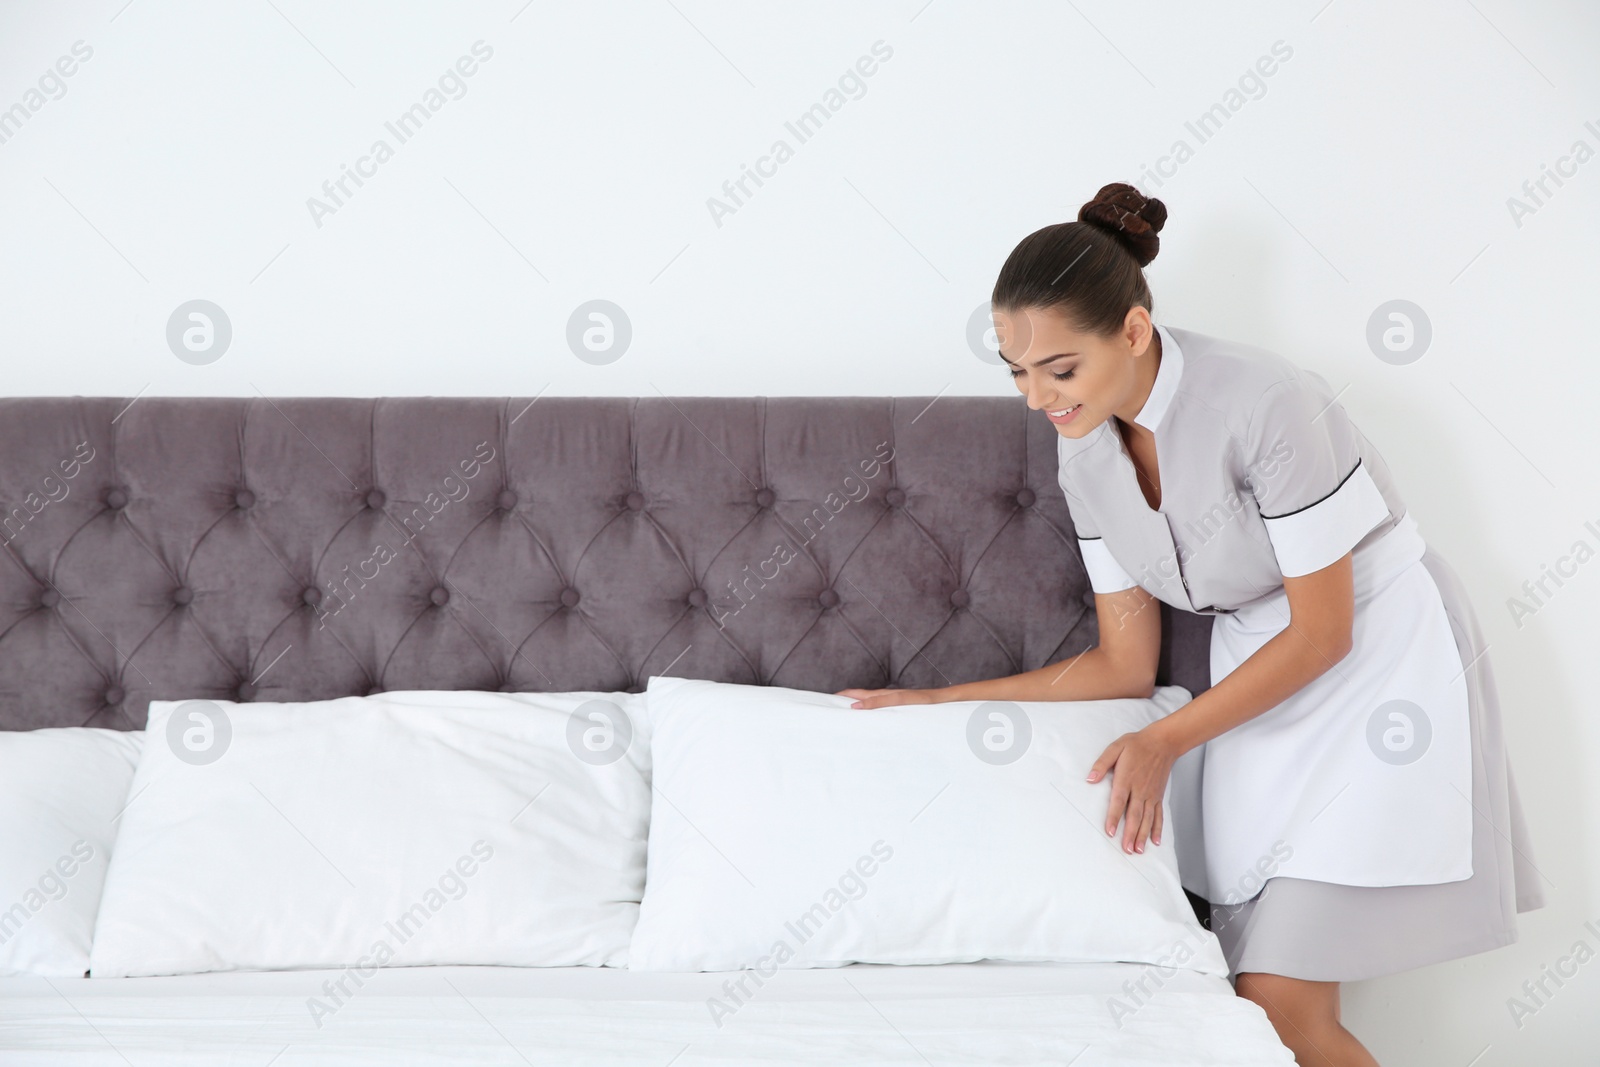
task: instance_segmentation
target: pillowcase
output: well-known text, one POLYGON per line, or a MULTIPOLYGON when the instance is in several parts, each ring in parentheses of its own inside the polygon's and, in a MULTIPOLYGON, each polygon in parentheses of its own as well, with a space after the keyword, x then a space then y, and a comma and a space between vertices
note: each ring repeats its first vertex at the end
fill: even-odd
POLYGON ((349 967, 359 983, 381 965, 623 966, 642 891, 649 804, 647 746, 633 728, 643 720, 641 695, 620 693, 513 694, 417 691, 305 703, 155 702, 96 925, 89 969, 94 976, 160 975, 222 970, 349 967))
POLYGON ((788 689, 652 677, 647 685, 655 792, 645 892, 631 950, 630 967, 648 970, 754 970, 763 978, 781 967, 827 967, 855 962, 918 964, 980 961, 1142 962, 1227 975, 1217 938, 1199 925, 1180 885, 1169 811, 1161 844, 1130 855, 1104 831, 1111 779, 1091 785, 1084 779, 1106 745, 1189 702, 1181 687, 1159 687, 1152 698, 1071 702, 962 702, 852 711, 850 698, 788 689))
POLYGON ((0 912, 0 973, 82 978, 86 972, 95 917, 120 812, 126 800, 143 740, 142 733, 78 727, 0 733, 0 912))

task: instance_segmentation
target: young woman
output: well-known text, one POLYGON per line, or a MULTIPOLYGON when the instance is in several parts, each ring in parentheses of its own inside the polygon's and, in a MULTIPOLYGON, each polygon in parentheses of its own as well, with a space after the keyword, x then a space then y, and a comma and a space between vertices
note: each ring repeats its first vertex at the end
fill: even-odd
POLYGON ((1496 690, 1477 620, 1455 573, 1425 544, 1382 458, 1354 425, 1323 378, 1265 350, 1151 322, 1153 300, 1142 270, 1156 255, 1167 209, 1127 184, 1106 185, 1072 222, 1049 226, 1023 239, 1003 266, 991 298, 1002 355, 1021 393, 1059 432, 1059 475, 1096 603, 1099 645, 1066 661, 1015 676, 930 690, 845 690, 859 708, 958 700, 1073 700, 1150 695, 1161 641, 1158 599, 1180 610, 1213 615, 1209 690, 1148 728, 1120 737, 1087 771, 1090 782, 1110 776, 1106 832, 1132 853, 1162 842, 1169 777, 1182 883, 1207 901, 1239 994, 1260 1004, 1301 1065, 1371 1065, 1377 1062, 1339 1022, 1339 985, 1485 951, 1515 941, 1515 914, 1544 904, 1502 738, 1496 690))

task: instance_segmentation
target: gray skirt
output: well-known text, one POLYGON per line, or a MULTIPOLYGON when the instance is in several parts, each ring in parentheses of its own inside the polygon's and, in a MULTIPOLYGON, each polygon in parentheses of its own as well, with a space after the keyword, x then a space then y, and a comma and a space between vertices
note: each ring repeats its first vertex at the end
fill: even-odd
POLYGON ((1455 572, 1429 548, 1422 560, 1439 588, 1466 674, 1472 749, 1472 803, 1475 810, 1471 878, 1449 883, 1376 887, 1351 886, 1283 876, 1269 878, 1255 898, 1236 905, 1210 904, 1211 927, 1222 945, 1231 973, 1266 973, 1312 981, 1355 982, 1500 948, 1517 940, 1516 914, 1544 906, 1543 876, 1537 869, 1505 748, 1497 693, 1485 644, 1475 613, 1455 572))

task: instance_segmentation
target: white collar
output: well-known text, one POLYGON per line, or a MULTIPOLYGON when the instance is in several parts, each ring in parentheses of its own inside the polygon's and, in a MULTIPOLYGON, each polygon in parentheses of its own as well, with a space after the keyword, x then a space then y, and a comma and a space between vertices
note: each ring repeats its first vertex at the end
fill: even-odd
POLYGON ((1166 326, 1156 325, 1161 344, 1161 355, 1156 377, 1146 401, 1133 421, 1154 433, 1168 411, 1177 392, 1184 365, 1182 350, 1166 326))

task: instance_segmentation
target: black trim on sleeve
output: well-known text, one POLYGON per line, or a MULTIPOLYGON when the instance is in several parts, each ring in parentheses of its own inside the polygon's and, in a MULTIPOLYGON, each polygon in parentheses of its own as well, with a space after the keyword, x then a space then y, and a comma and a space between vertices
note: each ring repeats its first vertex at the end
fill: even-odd
POLYGON ((1078 540, 1083 541, 1096 540, 1100 540, 1103 538, 1099 536, 1091 537, 1084 537, 1080 535, 1076 535, 1078 540))
POLYGON ((1304 506, 1282 514, 1273 516, 1261 515, 1262 520, 1273 520, 1288 517, 1316 506, 1337 493, 1361 465, 1361 460, 1359 457, 1357 463, 1348 474, 1344 476, 1335 488, 1318 500, 1304 506))

